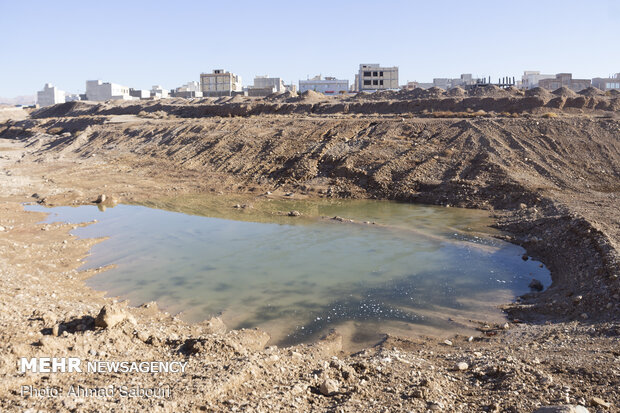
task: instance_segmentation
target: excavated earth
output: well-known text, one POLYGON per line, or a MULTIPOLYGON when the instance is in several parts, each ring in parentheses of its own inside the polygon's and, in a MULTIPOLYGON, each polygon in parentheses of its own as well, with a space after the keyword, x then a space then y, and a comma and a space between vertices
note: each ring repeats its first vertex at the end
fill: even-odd
POLYGON ((591 411, 619 411, 620 407, 620 129, 618 96, 587 91, 580 95, 534 91, 482 89, 472 92, 414 91, 327 99, 316 94, 272 96, 264 99, 239 98, 115 103, 72 102, 38 110, 25 119, 0 122, 0 411, 282 411, 387 412, 450 411, 529 412, 548 405, 582 405, 591 411), (480 335, 472 337, 453 336, 447 341, 431 337, 409 338, 389 336, 376 346, 350 355, 337 331, 313 344, 282 348, 266 346, 270 336, 259 330, 229 331, 218 318, 191 325, 149 303, 133 309, 85 286, 84 279, 106 269, 77 270, 98 239, 80 239, 70 234, 75 225, 41 223, 46 214, 23 211, 24 202, 37 202, 46 206, 91 204, 103 193, 107 202, 152 202, 164 197, 200 193, 262 197, 269 192, 271 197, 315 198, 322 197, 387 199, 490 210, 506 240, 523 246, 529 255, 550 268, 553 284, 544 292, 532 292, 503 307, 508 322, 499 326, 479 319, 480 335), (16 368, 20 357, 78 357, 85 361, 187 361, 186 373, 22 373, 16 368), (163 396, 134 397, 100 394, 109 387, 169 389, 163 396), (96 394, 67 395, 71 385, 100 391, 96 394), (47 389, 58 389, 58 396, 32 394, 47 389))

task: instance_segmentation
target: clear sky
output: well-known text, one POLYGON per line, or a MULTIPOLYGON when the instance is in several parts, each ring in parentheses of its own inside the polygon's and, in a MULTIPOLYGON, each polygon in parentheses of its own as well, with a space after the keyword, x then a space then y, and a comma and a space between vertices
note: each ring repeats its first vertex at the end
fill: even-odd
POLYGON ((244 85, 251 84, 254 76, 264 74, 282 77, 287 83, 319 74, 352 80, 360 62, 399 66, 401 85, 410 79, 428 83, 435 77, 457 77, 462 73, 496 77, 508 75, 519 78, 524 70, 539 70, 545 73, 572 72, 578 78, 588 78, 620 72, 620 54, 616 46, 620 33, 620 1, 614 0, 427 1, 401 0, 310 1, 278 0, 245 1, 73 0, 0 0, 0 96, 32 95, 48 81, 68 92, 84 92, 86 79, 100 79, 131 87, 148 89, 156 84, 172 89, 218 67, 242 75, 244 85))

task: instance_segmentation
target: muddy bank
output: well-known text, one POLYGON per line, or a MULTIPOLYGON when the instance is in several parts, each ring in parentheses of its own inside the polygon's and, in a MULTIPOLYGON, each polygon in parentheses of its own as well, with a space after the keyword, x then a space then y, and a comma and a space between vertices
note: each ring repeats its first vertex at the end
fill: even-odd
POLYGON ((620 309, 618 256, 619 135, 620 123, 606 112, 580 114, 562 110, 557 118, 502 116, 440 119, 381 116, 348 117, 280 115, 156 119, 136 116, 119 119, 109 115, 30 119, 0 126, 0 155, 2 183, 0 224, 4 230, 0 242, 3 283, 1 394, 2 410, 20 411, 28 407, 70 411, 96 411, 113 407, 129 409, 232 411, 422 411, 428 409, 448 411, 530 411, 547 404, 583 404, 593 411, 611 411, 618 406, 618 316, 620 309), (395 199, 493 210, 509 241, 524 245, 530 255, 545 262, 552 272, 553 287, 509 305, 507 326, 480 323, 480 337, 454 337, 445 343, 437 339, 410 340, 388 337, 381 345, 354 355, 343 354, 338 334, 314 345, 264 349, 265 336, 253 330, 227 332, 217 318, 198 325, 188 325, 147 305, 137 309, 119 309, 120 323, 104 327, 94 322, 102 307, 112 301, 85 287, 78 266, 94 240, 78 240, 68 234, 71 226, 38 224, 41 215, 23 212, 19 203, 30 200, 49 205, 68 205, 92 202, 101 194, 136 203, 160 196, 205 192, 261 195, 269 191, 278 196, 292 191, 294 197, 346 197, 395 199), (111 360, 187 360, 189 375, 42 375, 18 373, 14 367, 18 356, 49 355, 111 360), (165 399, 67 397, 51 398, 24 397, 19 391, 21 384, 66 387, 73 383, 95 386, 117 385, 172 386, 174 395, 165 399))

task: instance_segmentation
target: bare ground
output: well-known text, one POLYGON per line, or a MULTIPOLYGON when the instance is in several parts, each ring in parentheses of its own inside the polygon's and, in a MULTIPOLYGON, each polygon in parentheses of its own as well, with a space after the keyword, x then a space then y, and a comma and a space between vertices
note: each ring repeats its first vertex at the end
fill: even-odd
MULTIPOLYGON (((401 112, 414 103, 388 103, 384 113, 318 113, 297 107, 284 114, 237 112, 241 104, 219 105, 217 111, 209 112, 215 104, 133 109, 131 114, 124 105, 89 108, 90 113, 72 113, 76 105, 65 105, 23 121, 0 124, 0 211, 1 288, 0 409, 19 412, 26 408, 83 411, 151 409, 169 411, 427 411, 530 411, 547 404, 584 404, 594 411, 616 411, 620 405, 619 282, 620 127, 610 98, 597 97, 609 110, 563 109, 550 117, 534 110, 472 117, 464 114, 411 117, 401 112), (218 319, 192 326, 157 310, 155 304, 120 311, 134 316, 111 328, 95 328, 94 319, 103 305, 112 301, 85 287, 82 280, 93 273, 76 271, 93 242, 68 235, 72 226, 39 224, 42 214, 24 212, 20 203, 33 200, 49 206, 90 203, 100 194, 132 203, 169 195, 202 192, 259 194, 294 192, 295 196, 379 198, 488 209, 497 216, 497 226, 507 231, 507 240, 521 245, 550 268, 554 284, 545 292, 530 294, 506 306, 509 326, 482 326, 479 338, 455 337, 449 346, 434 338, 416 340, 390 337, 376 347, 352 355, 344 353, 337 333, 314 345, 265 349, 266 334, 255 330, 227 331, 218 319), (185 375, 117 374, 20 374, 15 367, 18 356, 69 356, 107 360, 184 360, 190 362, 185 375), (63 388, 79 383, 89 387, 114 385, 171 386, 171 398, 25 397, 19 393, 23 384, 63 388), (339 383, 338 391, 326 397, 319 389, 327 377, 339 383), (457 362, 467 362, 467 370, 454 370, 457 362)), ((526 105, 514 96, 512 105, 526 105)))

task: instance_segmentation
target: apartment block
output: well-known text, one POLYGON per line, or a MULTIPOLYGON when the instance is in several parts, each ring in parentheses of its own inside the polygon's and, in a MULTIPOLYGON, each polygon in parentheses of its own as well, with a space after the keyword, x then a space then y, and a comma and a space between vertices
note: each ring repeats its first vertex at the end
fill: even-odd
POLYGON ((555 90, 561 87, 566 87, 576 92, 580 91, 587 88, 591 86, 591 79, 572 79, 572 73, 560 73, 555 75, 555 77, 551 79, 543 79, 538 82, 539 86, 546 89, 551 90, 555 90))
POLYGON ((130 88, 129 92, 132 97, 139 99, 148 99, 152 96, 149 90, 141 89, 136 89, 130 88))
POLYGON ((398 67, 381 67, 380 64, 360 64, 358 73, 356 79, 357 91, 369 91, 395 89, 399 89, 398 78, 398 67))
POLYGON ((592 78, 592 86, 596 87, 603 91, 612 90, 616 90, 620 89, 620 73, 617 73, 611 77, 607 78, 592 78))
POLYGON ((302 93, 310 90, 322 93, 328 95, 332 95, 342 93, 347 93, 349 89, 349 80, 337 79, 334 77, 327 77, 323 78, 319 75, 307 80, 299 80, 299 92, 302 93))
POLYGON ((192 98, 199 98, 203 97, 201 89, 200 83, 196 81, 191 81, 175 89, 170 94, 171 97, 192 98))
POLYGON ((130 100, 134 99, 130 94, 130 89, 128 87, 108 82, 104 83, 100 80, 90 80, 86 82, 86 94, 87 100, 92 101, 122 100, 130 100))
POLYGON ((222 69, 216 69, 211 73, 207 74, 203 72, 200 76, 201 90, 204 96, 209 96, 213 97, 222 96, 231 96, 238 93, 242 93, 242 84, 241 77, 233 73, 227 72, 222 69))
POLYGON ((539 86, 539 81, 546 79, 554 79, 556 75, 548 74, 541 74, 540 71, 524 71, 521 81, 521 87, 525 89, 531 89, 539 86))
POLYGON ((161 86, 159 85, 154 85, 150 91, 150 97, 157 99, 161 99, 170 97, 169 96, 169 91, 161 86))
POLYGON ((49 106, 60 103, 65 103, 65 92, 57 88, 50 83, 46 83, 42 91, 37 91, 37 102, 40 107, 49 106))

